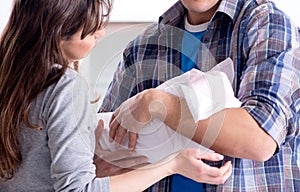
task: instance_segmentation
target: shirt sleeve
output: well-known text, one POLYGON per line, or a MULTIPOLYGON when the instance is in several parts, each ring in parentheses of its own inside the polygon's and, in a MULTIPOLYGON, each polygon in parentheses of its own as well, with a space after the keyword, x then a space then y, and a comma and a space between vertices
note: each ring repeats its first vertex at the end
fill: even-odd
POLYGON ((245 35, 243 41, 243 54, 246 59, 246 65, 243 70, 238 97, 242 101, 242 105, 253 117, 258 123, 277 143, 279 147, 289 138, 289 135, 293 135, 297 128, 296 121, 296 117, 299 110, 299 87, 300 89, 299 79, 300 75, 299 70, 299 39, 298 30, 285 15, 276 10, 272 13, 259 12, 255 15, 251 15, 248 20, 248 24, 244 25, 245 35))
POLYGON ((54 180, 54 185, 55 191, 109 191, 109 178, 96 178, 95 169, 93 162, 95 143, 94 129, 96 126, 94 119, 92 117, 91 110, 88 98, 88 91, 86 82, 78 75, 67 73, 69 74, 63 76, 61 80, 56 85, 48 102, 48 111, 46 115, 46 123, 48 135, 48 145, 50 150, 51 160, 51 176, 54 180))
POLYGON ((122 61, 119 63, 117 68, 114 74, 113 79, 110 84, 99 110, 99 112, 106 112, 113 111, 119 107, 124 101, 132 96, 137 92, 134 90, 136 86, 136 77, 135 68, 136 66, 133 61, 134 53, 132 50, 133 48, 133 42, 131 42, 126 46, 128 47, 124 50, 123 57, 122 61))

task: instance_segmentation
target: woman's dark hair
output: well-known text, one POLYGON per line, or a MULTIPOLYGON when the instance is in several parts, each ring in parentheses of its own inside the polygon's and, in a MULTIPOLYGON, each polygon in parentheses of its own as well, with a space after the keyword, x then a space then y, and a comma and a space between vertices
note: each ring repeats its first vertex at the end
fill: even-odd
POLYGON ((40 128, 31 124, 28 119, 28 114, 31 103, 40 93, 52 84, 58 81, 64 73, 70 63, 63 56, 60 47, 61 40, 67 40, 74 34, 83 28, 81 37, 82 39, 91 34, 104 27, 108 19, 112 4, 111 0, 14 0, 12 12, 9 20, 0 38, 0 143, 0 180, 4 180, 11 179, 18 168, 22 159, 19 148, 19 140, 20 128, 22 124, 34 129, 40 128), (54 63, 62 66, 60 69, 52 67, 54 63))

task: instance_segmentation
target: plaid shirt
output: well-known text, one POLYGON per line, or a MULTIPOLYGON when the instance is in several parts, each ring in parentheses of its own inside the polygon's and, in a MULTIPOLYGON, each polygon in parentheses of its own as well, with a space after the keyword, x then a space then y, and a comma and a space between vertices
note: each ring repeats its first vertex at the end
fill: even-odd
MULTIPOLYGON (((211 20, 207 30, 202 38, 198 58, 198 66, 200 70, 207 71, 221 61, 229 57, 235 62, 235 78, 233 86, 237 97, 242 101, 242 105, 260 125, 278 144, 278 151, 267 161, 261 162, 245 159, 226 157, 223 162, 214 163, 217 167, 229 160, 233 162, 233 175, 222 185, 204 185, 204 191, 284 191, 288 192, 300 191, 300 134, 299 130, 300 100, 300 61, 298 29, 285 14, 276 8, 274 4, 266 0, 222 0, 217 11, 211 20)), ((159 24, 151 25, 138 37, 129 43, 123 54, 123 59, 119 64, 102 105, 100 111, 113 111, 126 99, 146 89, 155 87, 167 80, 181 74, 181 39, 185 9, 181 3, 178 2, 160 17, 159 24)), ((146 191, 170 191, 171 176, 157 183, 146 191)))

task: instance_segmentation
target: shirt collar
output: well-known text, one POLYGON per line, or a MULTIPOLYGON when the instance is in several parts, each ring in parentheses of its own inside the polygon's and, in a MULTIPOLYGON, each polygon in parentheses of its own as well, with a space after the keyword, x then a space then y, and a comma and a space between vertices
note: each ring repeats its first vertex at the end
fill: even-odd
POLYGON ((186 10, 180 0, 177 2, 171 7, 161 16, 160 15, 159 22, 161 24, 167 24, 173 26, 178 26, 179 23, 183 21, 184 16, 186 12, 186 10))
POLYGON ((236 20, 239 15, 240 12, 242 8, 246 1, 247 0, 222 0, 217 10, 217 12, 227 14, 233 21, 234 24, 236 20))

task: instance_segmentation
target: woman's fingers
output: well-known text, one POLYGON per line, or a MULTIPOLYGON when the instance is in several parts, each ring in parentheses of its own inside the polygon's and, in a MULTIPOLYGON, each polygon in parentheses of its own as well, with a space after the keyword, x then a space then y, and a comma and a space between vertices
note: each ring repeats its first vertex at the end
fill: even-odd
POLYGON ((104 127, 104 122, 101 118, 98 122, 98 124, 95 130, 95 135, 96 141, 97 143, 100 139, 102 132, 102 131, 104 127))
POLYGON ((130 158, 136 156, 136 152, 132 150, 120 150, 112 152, 110 152, 112 151, 102 150, 100 154, 99 152, 101 158, 107 161, 117 161, 123 159, 130 158))
POLYGON ((230 174, 231 176, 232 170, 232 163, 229 161, 225 163, 220 169, 223 174, 223 177, 226 177, 226 179, 229 178, 230 174))
POLYGON ((201 182, 212 184, 221 184, 225 182, 230 176, 232 172, 232 167, 231 162, 227 162, 221 167, 220 168, 211 166, 205 163, 200 159, 204 159, 217 160, 223 159, 223 156, 220 156, 215 153, 211 153, 203 155, 201 155, 200 151, 197 149, 185 149, 174 159, 178 162, 174 165, 176 165, 177 173, 181 174, 192 179, 196 181, 201 182))
POLYGON ((232 172, 232 166, 230 162, 228 162, 220 168, 210 166, 204 163, 200 160, 196 160, 199 161, 195 164, 196 168, 195 169, 196 171, 192 173, 193 172, 188 173, 186 176, 191 178, 195 180, 195 181, 212 184, 223 184, 230 176, 232 172))
POLYGON ((221 168, 222 170, 224 167, 224 173, 223 177, 227 180, 230 176, 232 173, 232 163, 229 161, 225 163, 221 168))
MULTIPOLYGON (((214 167, 207 165, 207 170, 208 176, 215 177, 219 177, 224 178, 222 177, 229 178, 225 176, 232 174, 231 173, 232 169, 232 165, 230 161, 228 161, 221 167, 220 168, 214 167)), ((214 153, 209 152, 201 155, 201 159, 204 159, 212 161, 219 161, 224 159, 224 156, 220 154, 216 153, 212 152, 214 153)))
POLYGON ((117 166, 124 168, 129 168, 135 166, 136 166, 147 163, 148 162, 148 158, 144 156, 136 156, 136 152, 132 150, 121 150, 119 151, 113 151, 115 152, 108 151, 100 156, 99 158, 100 158, 106 161, 107 162, 109 162, 114 165, 117 166))
MULTIPOLYGON (((230 176, 232 172, 232 167, 231 162, 226 162, 225 165, 220 168, 216 168, 219 171, 212 171, 215 173, 213 174, 210 172, 206 172, 209 174, 203 174, 203 177, 201 178, 201 182, 203 182, 211 184, 216 184, 216 185, 225 183, 226 181, 230 176)), ((210 171, 216 169, 209 169, 210 171)), ((215 168, 216 167, 209 167, 211 168, 215 168)))
POLYGON ((203 153, 204 154, 199 153, 201 159, 204 159, 212 161, 219 161, 224 159, 224 156, 220 154, 213 152, 207 152, 203 153))
POLYGON ((207 165, 206 171, 208 176, 214 177, 218 177, 223 176, 230 170, 231 170, 231 162, 226 162, 223 166, 219 168, 217 167, 213 167, 206 164, 204 165, 207 165))
POLYGON ((97 177, 103 177, 116 175, 124 173, 137 168, 146 164, 147 162, 147 158, 143 156, 136 156, 135 152, 131 150, 125 150, 113 152, 103 150, 101 154, 101 158, 95 154, 94 159, 94 163, 96 166, 96 173, 97 177))
POLYGON ((118 161, 114 161, 113 164, 120 167, 125 168, 131 168, 139 166, 137 165, 142 165, 147 163, 148 162, 148 158, 144 156, 137 156, 139 157, 134 157, 120 160, 118 161))

